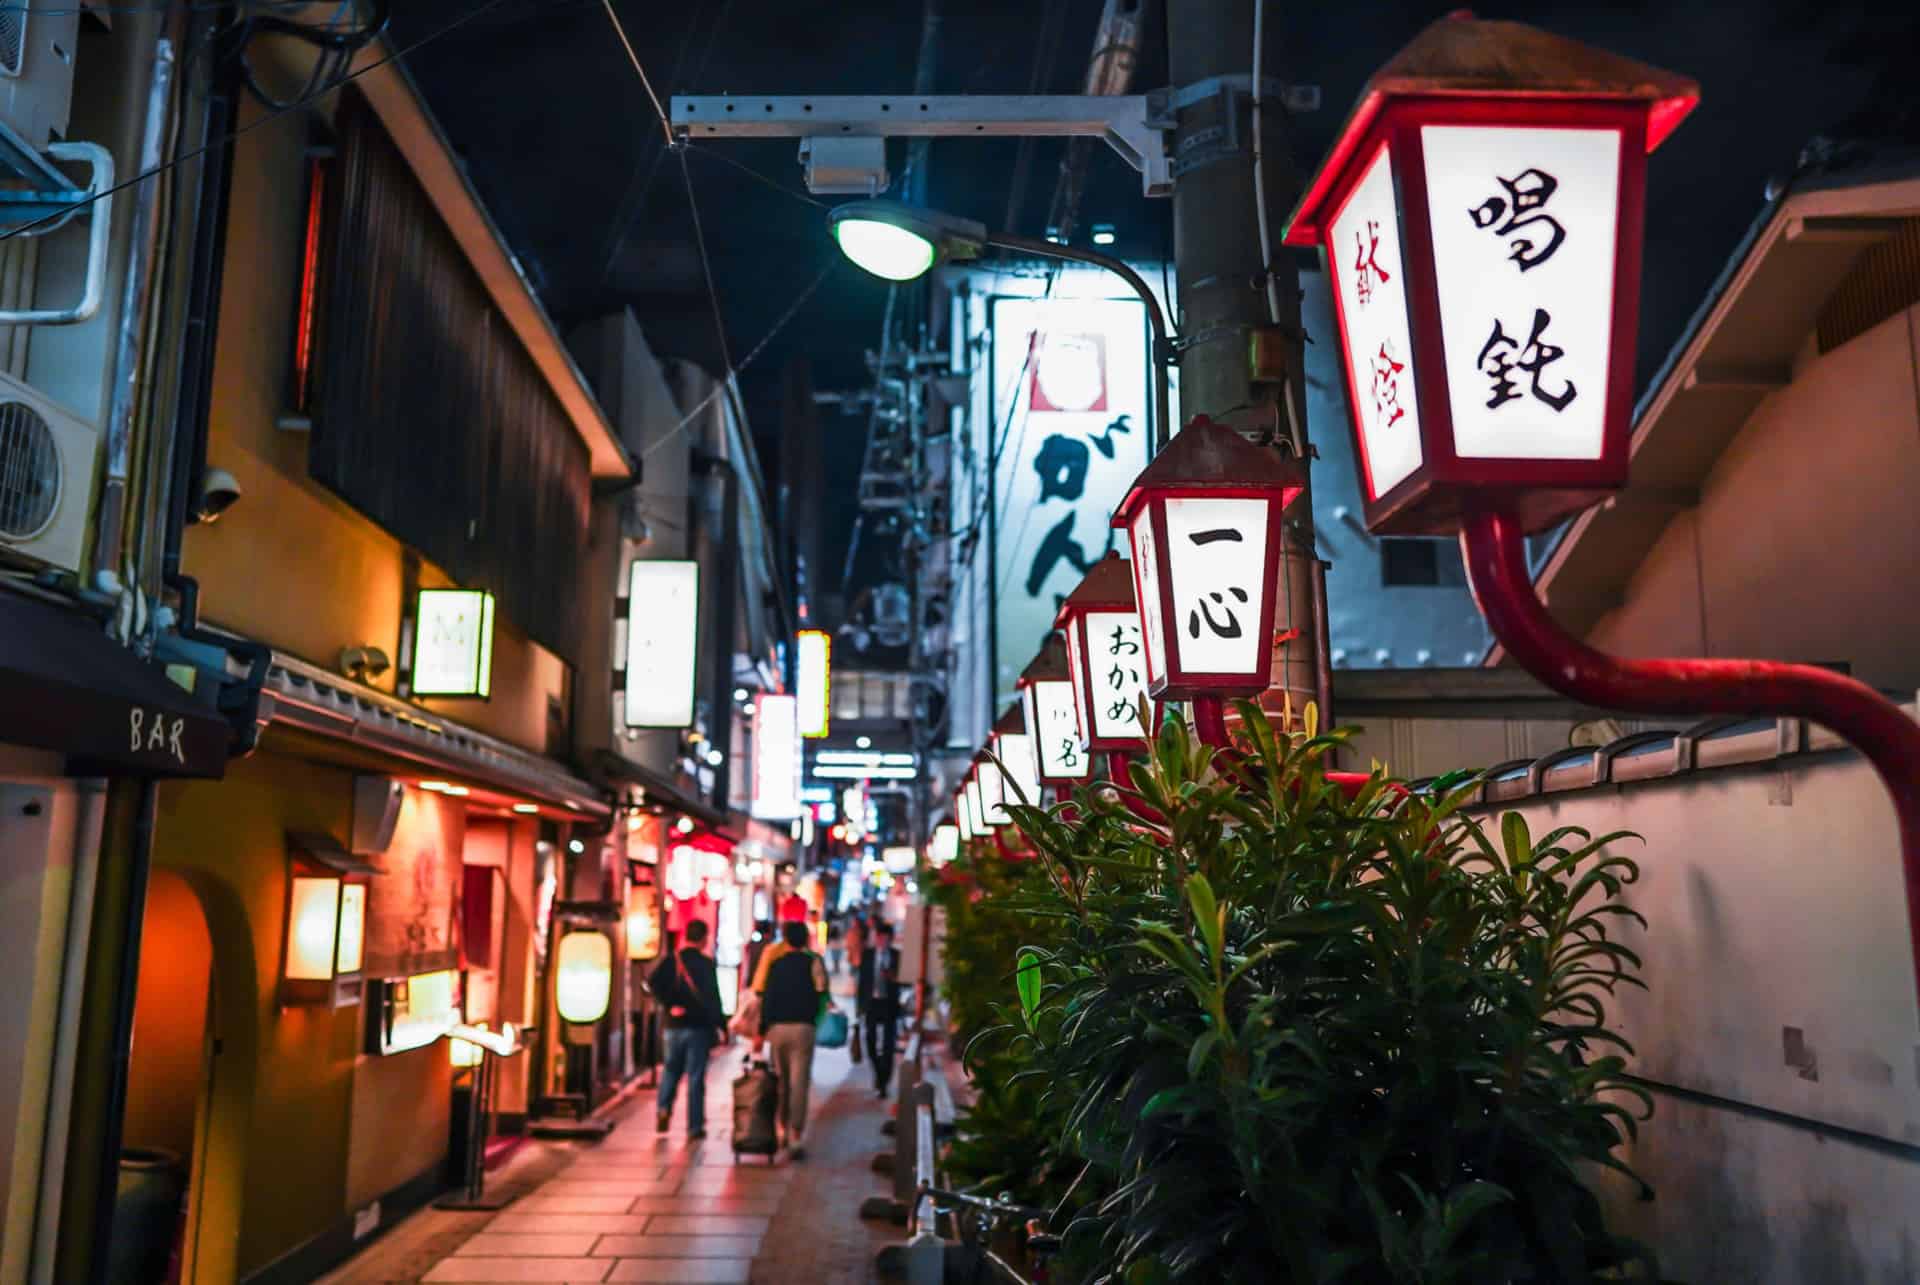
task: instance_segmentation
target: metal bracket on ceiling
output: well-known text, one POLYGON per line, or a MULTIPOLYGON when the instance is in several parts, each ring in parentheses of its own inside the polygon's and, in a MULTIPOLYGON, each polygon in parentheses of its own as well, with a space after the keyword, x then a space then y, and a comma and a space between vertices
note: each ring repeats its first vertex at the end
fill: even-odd
POLYGON ((671 127, 681 139, 744 137, 819 139, 872 137, 1100 137, 1141 174, 1146 196, 1165 196, 1171 192, 1172 178, 1164 135, 1175 123, 1162 95, 813 95, 721 96, 673 96, 668 107, 671 127))

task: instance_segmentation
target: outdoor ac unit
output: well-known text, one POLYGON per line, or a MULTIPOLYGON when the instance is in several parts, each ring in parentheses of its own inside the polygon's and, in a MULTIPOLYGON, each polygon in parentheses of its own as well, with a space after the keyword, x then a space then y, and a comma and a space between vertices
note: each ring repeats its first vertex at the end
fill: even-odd
POLYGON ((82 561, 98 440, 96 429, 22 382, 0 373, 0 552, 19 555, 56 569, 78 573, 82 561))
POLYGON ((26 3, 0 4, 0 123, 30 150, 43 150, 51 139, 64 139, 68 131, 80 6, 78 0, 30 0, 26 3))

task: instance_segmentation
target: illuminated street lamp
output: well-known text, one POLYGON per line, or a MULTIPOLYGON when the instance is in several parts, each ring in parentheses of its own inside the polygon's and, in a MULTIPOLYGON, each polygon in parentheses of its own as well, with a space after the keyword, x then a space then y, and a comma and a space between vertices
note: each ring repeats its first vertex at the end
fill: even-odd
POLYGON ((1699 87, 1688 79, 1521 24, 1449 17, 1431 25, 1374 76, 1284 231, 1286 244, 1324 249, 1332 283, 1368 526, 1377 533, 1452 534, 1466 510, 1499 503, 1536 532, 1624 485, 1627 474, 1647 157, 1696 105, 1699 87))
POLYGON ((1092 757, 1081 731, 1076 706, 1073 677, 1066 643, 1058 633, 1052 633, 1018 680, 1026 726, 1031 737, 1039 785, 1065 790, 1092 778, 1092 757))
POLYGON ((1460 535, 1471 588, 1493 634, 1514 662, 1557 691, 1593 707, 1648 714, 1807 718, 1834 730, 1870 759, 1892 797, 1899 826, 1910 933, 1920 983, 1920 726, 1864 683, 1817 667, 1758 660, 1628 660, 1604 654, 1567 634, 1538 600, 1524 538, 1621 488, 1628 476, 1646 159, 1698 102, 1694 81, 1526 26, 1457 16, 1434 23, 1375 74, 1287 226, 1287 244, 1322 248, 1332 276, 1369 530, 1460 535))
POLYGON ((1156 699, 1196 701, 1196 724, 1210 743, 1226 743, 1219 707, 1221 697, 1258 694, 1270 685, 1283 510, 1303 491, 1306 477, 1302 462, 1273 448, 1256 445, 1230 427, 1198 415, 1140 472, 1114 513, 1113 525, 1128 532, 1144 637, 1148 690, 1156 699))
POLYGON ((852 262, 877 276, 894 281, 914 280, 942 262, 972 260, 988 247, 1101 267, 1119 277, 1143 300, 1152 332, 1155 397, 1153 433, 1156 447, 1164 444, 1169 430, 1170 396, 1166 367, 1171 348, 1163 309, 1145 281, 1122 260, 1095 251, 1046 240, 990 231, 982 224, 945 213, 878 199, 849 202, 829 211, 828 226, 841 250, 852 262))

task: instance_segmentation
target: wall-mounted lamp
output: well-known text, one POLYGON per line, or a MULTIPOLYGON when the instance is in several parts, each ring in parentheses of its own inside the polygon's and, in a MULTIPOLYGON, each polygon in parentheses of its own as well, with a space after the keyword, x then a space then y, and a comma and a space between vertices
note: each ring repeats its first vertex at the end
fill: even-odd
POLYGON ((612 973, 612 942, 604 933, 588 930, 567 932, 558 942, 555 995, 557 1010, 562 1020, 575 1024, 590 1024, 601 1020, 609 1009, 612 973))
POLYGON ((287 838, 294 857, 290 867, 281 991, 283 1004, 331 1003, 337 1007, 360 1002, 369 876, 379 871, 354 856, 328 834, 294 833, 287 838))

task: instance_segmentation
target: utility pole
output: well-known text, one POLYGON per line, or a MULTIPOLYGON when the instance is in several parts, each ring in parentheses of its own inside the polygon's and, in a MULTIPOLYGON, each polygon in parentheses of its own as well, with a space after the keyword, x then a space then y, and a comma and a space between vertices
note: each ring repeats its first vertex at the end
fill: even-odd
MULTIPOLYGON (((1254 60, 1255 0, 1169 0, 1167 15, 1170 78, 1177 112, 1172 151, 1182 417, 1204 414, 1254 437, 1271 438, 1311 460, 1304 413, 1304 361, 1298 290, 1277 241, 1281 221, 1298 196, 1299 184, 1289 155, 1282 98, 1277 89, 1259 96, 1263 190, 1256 195, 1253 94, 1248 91, 1254 60), (1259 199, 1264 199, 1276 259, 1263 262, 1259 199), (1277 290, 1267 290, 1267 271, 1278 272, 1277 290)), ((1288 709, 1296 720, 1309 699, 1320 703, 1325 726, 1329 679, 1325 658, 1324 577, 1315 549, 1310 487, 1289 509, 1276 594, 1276 632, 1286 641, 1274 650, 1272 679, 1260 702, 1274 716, 1288 709)))

